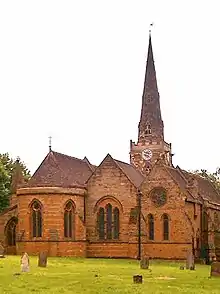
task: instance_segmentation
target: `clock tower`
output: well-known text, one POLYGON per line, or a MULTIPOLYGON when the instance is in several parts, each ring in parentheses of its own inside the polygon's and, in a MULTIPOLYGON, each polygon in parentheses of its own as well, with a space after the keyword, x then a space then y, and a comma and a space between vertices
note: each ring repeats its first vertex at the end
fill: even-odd
POLYGON ((171 144, 166 143, 164 140, 164 127, 161 115, 160 104, 160 98, 157 83, 155 66, 154 62, 151 38, 151 34, 150 33, 149 40, 147 62, 145 76, 144 86, 142 100, 142 104, 140 120, 138 127, 138 142, 136 143, 131 140, 130 143, 130 162, 145 175, 149 173, 152 167, 158 160, 162 160, 164 164, 172 166, 171 144))

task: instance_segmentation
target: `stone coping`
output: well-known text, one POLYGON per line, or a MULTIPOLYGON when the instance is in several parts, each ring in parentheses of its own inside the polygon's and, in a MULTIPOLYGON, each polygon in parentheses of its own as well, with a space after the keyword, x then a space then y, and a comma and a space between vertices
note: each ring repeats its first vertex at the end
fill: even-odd
POLYGON ((17 191, 17 196, 35 194, 62 194, 75 195, 79 195, 84 196, 86 191, 86 188, 82 187, 83 188, 77 187, 68 188, 56 187, 28 187, 24 188, 19 188, 17 191))

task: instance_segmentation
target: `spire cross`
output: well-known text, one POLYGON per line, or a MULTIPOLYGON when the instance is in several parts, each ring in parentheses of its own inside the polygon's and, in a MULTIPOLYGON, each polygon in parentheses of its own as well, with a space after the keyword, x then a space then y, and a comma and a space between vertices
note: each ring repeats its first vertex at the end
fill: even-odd
POLYGON ((49 151, 53 150, 51 149, 52 145, 51 147, 52 143, 52 138, 53 137, 49 136, 49 151))

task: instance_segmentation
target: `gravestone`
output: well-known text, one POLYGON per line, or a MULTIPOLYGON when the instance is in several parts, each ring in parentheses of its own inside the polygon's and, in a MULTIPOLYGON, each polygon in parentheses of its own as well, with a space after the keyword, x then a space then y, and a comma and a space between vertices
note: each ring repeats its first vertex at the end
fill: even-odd
POLYGON ((194 270, 195 268, 195 263, 194 256, 192 252, 193 251, 189 251, 187 254, 186 265, 186 269, 189 269, 194 270))
POLYGON ((0 258, 4 258, 5 256, 4 257, 5 250, 4 246, 0 243, 0 258))
POLYGON ((147 257, 143 257, 140 262, 140 268, 143 269, 148 269, 149 267, 149 258, 147 257))
POLYGON ((41 252, 39 253, 38 262, 38 266, 41 267, 46 267, 47 265, 47 252, 41 252))
POLYGON ((28 272, 30 271, 30 267, 29 258, 28 254, 25 252, 21 258, 21 271, 24 272, 28 272))
POLYGON ((133 277, 133 281, 134 283, 138 283, 138 284, 143 282, 143 280, 142 275, 136 275, 134 276, 133 277))
POLYGON ((215 263, 214 261, 211 265, 211 276, 220 277, 220 262, 215 261, 215 263))

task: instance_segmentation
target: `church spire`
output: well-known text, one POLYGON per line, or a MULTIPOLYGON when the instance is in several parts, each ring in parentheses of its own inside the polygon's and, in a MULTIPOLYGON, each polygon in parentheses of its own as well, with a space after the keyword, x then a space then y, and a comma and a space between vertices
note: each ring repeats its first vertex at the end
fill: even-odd
POLYGON ((147 62, 145 76, 144 87, 142 99, 142 104, 141 115, 140 119, 139 126, 138 142, 160 141, 164 139, 163 124, 162 117, 161 119, 160 101, 157 83, 156 73, 153 55, 151 36, 151 31, 149 34, 149 40, 147 62))

